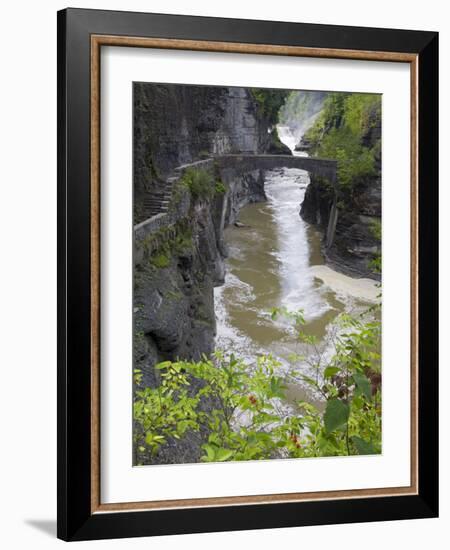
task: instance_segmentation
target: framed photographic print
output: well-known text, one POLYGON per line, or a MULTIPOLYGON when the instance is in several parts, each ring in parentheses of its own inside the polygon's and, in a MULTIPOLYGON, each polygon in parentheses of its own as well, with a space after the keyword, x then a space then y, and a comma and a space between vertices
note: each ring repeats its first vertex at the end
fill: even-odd
POLYGON ((364 28, 75 9, 58 12, 58 263, 59 267, 58 466, 58 537, 75 540, 431 517, 438 514, 437 271, 437 121, 438 35, 433 32, 364 28))

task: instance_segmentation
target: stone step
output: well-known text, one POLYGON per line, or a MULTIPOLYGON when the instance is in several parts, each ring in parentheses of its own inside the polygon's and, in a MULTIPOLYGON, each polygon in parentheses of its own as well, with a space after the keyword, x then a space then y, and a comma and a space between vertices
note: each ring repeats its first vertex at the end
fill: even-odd
POLYGON ((144 204, 146 206, 156 205, 169 204, 170 201, 166 200, 156 201, 158 200, 148 200, 150 201, 145 201, 144 204))
POLYGON ((144 208, 147 209, 155 209, 157 210, 163 208, 168 208, 169 205, 167 204, 147 204, 149 205, 144 205, 144 208))
POLYGON ((172 180, 164 182, 155 189, 147 194, 143 200, 143 205, 147 216, 151 217, 168 212, 170 202, 172 197, 173 184, 172 180))
POLYGON ((166 195, 152 196, 154 195, 146 197, 144 200, 153 200, 151 199, 158 200, 167 200, 169 199, 171 195, 165 194, 166 195))
POLYGON ((144 204, 144 208, 148 208, 146 209, 153 208, 157 208, 155 209, 162 208, 167 208, 169 205, 170 204, 166 202, 164 203, 160 203, 144 204))
POLYGON ((168 210, 168 205, 154 205, 146 208, 146 210, 150 210, 149 211, 153 210, 155 211, 168 210))

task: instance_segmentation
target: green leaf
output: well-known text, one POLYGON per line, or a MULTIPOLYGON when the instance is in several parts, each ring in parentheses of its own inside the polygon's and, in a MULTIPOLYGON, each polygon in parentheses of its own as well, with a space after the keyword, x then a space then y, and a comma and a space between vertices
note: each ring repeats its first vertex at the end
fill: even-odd
POLYGON ((276 397, 283 398, 284 396, 284 386, 283 386, 281 378, 271 377, 270 381, 271 389, 272 394, 276 397))
POLYGON ((222 448, 220 448, 216 450, 215 460, 220 462, 228 460, 233 454, 233 451, 228 449, 222 448))
POLYGON ((348 420, 349 416, 349 408, 347 404, 338 399, 332 399, 327 402, 326 410, 324 416, 325 429, 329 433, 342 426, 346 424, 348 420))
POLYGON ((357 387, 362 394, 366 396, 366 398, 370 400, 372 396, 371 388, 371 384, 367 377, 359 372, 354 372, 353 377, 355 381, 357 387))
POLYGON ((326 378, 330 378, 332 377, 340 371, 341 370, 337 367, 327 367, 324 371, 324 377, 326 378))
POLYGON ((271 377, 270 380, 271 391, 272 393, 276 393, 278 389, 278 386, 277 379, 273 377, 271 377))
POLYGON ((215 451, 215 447, 211 446, 213 445, 205 444, 203 447, 207 454, 207 461, 213 461, 215 458, 216 453, 215 451))
POLYGON ((377 454, 377 452, 372 444, 373 443, 368 442, 357 436, 353 436, 355 437, 352 437, 352 441, 354 444, 356 448, 359 455, 370 455, 377 454))

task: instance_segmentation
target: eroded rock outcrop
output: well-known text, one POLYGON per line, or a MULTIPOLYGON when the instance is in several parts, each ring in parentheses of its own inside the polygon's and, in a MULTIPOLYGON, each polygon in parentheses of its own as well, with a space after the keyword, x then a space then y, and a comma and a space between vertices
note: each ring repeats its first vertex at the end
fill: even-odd
MULTIPOLYGON (((338 214, 335 233, 331 246, 327 247, 324 239, 322 251, 328 264, 340 271, 351 276, 372 278, 380 281, 380 275, 373 269, 373 259, 380 254, 380 240, 376 233, 376 228, 381 219, 381 178, 367 179, 356 187, 351 197, 347 198, 344 208, 340 208, 338 203, 338 214)), ((306 190, 300 213, 305 221, 318 226, 322 229, 325 237, 327 232, 334 195, 333 191, 324 179, 311 175, 310 179, 311 183, 306 190)))

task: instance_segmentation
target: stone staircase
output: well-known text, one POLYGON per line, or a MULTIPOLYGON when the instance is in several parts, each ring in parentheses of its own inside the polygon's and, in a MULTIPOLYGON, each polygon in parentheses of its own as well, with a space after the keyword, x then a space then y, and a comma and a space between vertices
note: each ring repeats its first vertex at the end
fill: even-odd
POLYGON ((169 205, 172 193, 172 183, 167 181, 160 184, 156 191, 147 193, 146 197, 144 198, 143 203, 146 218, 150 218, 155 216, 159 214, 167 212, 169 205))

